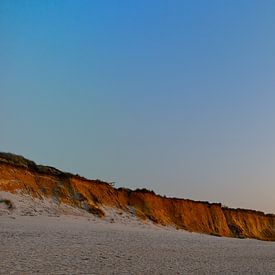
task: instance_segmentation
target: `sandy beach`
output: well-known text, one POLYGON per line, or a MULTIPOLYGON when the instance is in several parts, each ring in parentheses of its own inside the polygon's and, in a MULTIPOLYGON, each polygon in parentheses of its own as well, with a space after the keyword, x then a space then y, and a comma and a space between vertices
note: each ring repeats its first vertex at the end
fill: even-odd
POLYGON ((275 0, 156 1, 140 0, 134 1, 0 0, 0 76, 0 275, 79 275, 131 275, 254 274, 275 275, 275 20, 275 0))
POLYGON ((0 216, 0 240, 1 244, 0 255, 0 274, 211 274, 215 273, 225 274, 238 273, 275 274, 275 243, 246 239, 224 238, 194 233, 148 224, 140 224, 136 221, 115 222, 93 218, 74 216, 49 217, 45 216, 0 216))

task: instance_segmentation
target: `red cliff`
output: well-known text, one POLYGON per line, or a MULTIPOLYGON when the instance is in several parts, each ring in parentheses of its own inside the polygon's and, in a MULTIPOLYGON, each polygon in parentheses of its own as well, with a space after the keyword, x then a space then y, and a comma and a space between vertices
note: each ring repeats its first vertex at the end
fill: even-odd
POLYGON ((127 211, 133 212, 141 219, 149 219, 156 223, 164 225, 172 225, 190 231, 210 234, 218 236, 222 236, 248 238, 252 238, 275 241, 275 215, 252 210, 238 209, 227 208, 218 203, 213 203, 194 201, 186 199, 169 198, 163 197, 145 189, 137 190, 133 191, 129 189, 121 188, 114 188, 111 184, 97 180, 89 180, 79 176, 62 172, 52 167, 38 165, 20 156, 4 153, 0 153, 0 191, 7 191, 13 193, 20 192, 29 194, 34 197, 41 198, 45 197, 52 198, 56 201, 84 209, 99 216, 105 216, 101 206, 115 207, 127 211))

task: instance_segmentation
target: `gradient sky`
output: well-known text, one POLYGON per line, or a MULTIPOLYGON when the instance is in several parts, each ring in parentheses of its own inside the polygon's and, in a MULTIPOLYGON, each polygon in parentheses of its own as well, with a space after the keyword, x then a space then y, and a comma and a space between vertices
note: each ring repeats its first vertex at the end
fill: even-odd
POLYGON ((228 1, 146 1, 46 1, 0 0, 0 151, 17 153, 42 164, 46 164, 90 178, 97 178, 116 182, 116 186, 153 189, 156 193, 179 197, 217 202, 233 207, 251 208, 275 213, 275 1, 234 0, 228 1))

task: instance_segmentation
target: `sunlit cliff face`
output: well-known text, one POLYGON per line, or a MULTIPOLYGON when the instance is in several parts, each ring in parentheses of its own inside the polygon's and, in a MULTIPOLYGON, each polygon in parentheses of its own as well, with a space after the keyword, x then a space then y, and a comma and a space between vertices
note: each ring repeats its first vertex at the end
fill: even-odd
POLYGON ((97 180, 88 180, 82 177, 63 172, 51 167, 36 165, 35 163, 14 155, 0 154, 0 191, 7 191, 12 193, 21 192, 42 199, 45 197, 52 199, 57 202, 66 204, 83 209, 102 218, 105 214, 102 206, 114 207, 134 214, 141 219, 148 219, 158 224, 175 226, 179 229, 210 234, 218 236, 223 236, 245 238, 255 238, 263 240, 271 240, 275 241, 275 215, 267 215, 262 212, 250 210, 238 209, 232 209, 224 207, 220 204, 214 204, 183 199, 172 198, 168 198, 157 195, 153 192, 145 189, 132 191, 133 190, 122 188, 116 189, 111 184, 97 180))

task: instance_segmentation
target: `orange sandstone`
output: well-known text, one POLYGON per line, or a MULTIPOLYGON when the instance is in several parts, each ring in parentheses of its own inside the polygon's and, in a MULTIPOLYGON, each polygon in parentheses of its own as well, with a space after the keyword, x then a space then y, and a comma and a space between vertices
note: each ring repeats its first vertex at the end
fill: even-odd
POLYGON ((99 216, 105 216, 101 206, 115 207, 127 211, 134 212, 140 219, 149 219, 156 223, 164 225, 172 225, 190 231, 230 237, 252 238, 275 241, 275 215, 262 213, 258 211, 241 209, 233 209, 224 207, 219 203, 214 203, 202 202, 185 199, 169 198, 163 197, 145 189, 132 191, 133 190, 122 188, 114 188, 111 184, 97 180, 89 180, 79 176, 63 172, 51 167, 38 165, 20 156, 4 153, 0 153, 0 190, 14 193, 18 191, 29 194, 35 197, 41 198, 45 197, 52 198, 60 202, 85 209, 90 212, 99 216))

